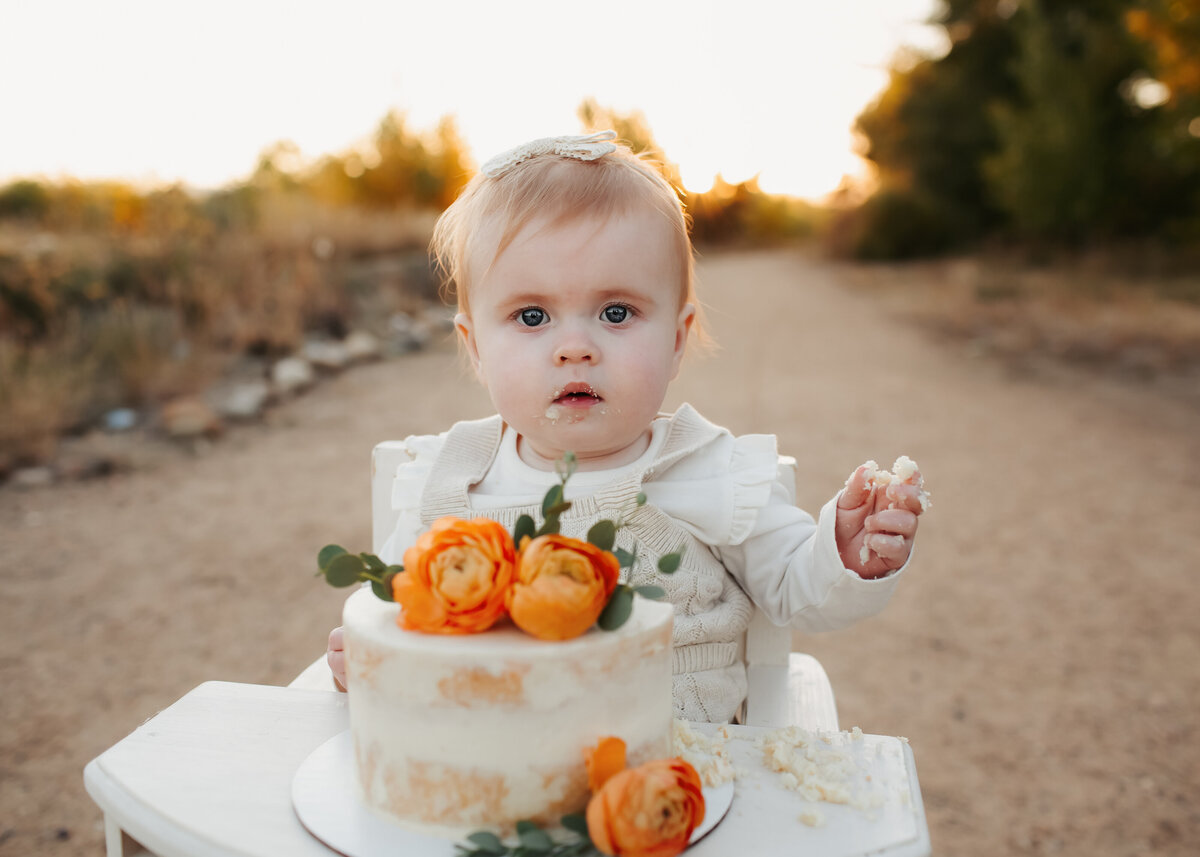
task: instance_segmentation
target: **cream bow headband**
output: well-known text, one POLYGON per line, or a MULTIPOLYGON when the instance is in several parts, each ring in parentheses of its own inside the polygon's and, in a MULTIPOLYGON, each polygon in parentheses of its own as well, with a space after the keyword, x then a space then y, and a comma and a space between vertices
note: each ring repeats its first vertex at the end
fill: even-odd
POLYGON ((481 171, 490 178, 495 178, 521 162, 542 155, 553 154, 588 161, 595 160, 616 150, 616 145, 612 142, 617 136, 616 131, 606 130, 589 135, 577 136, 562 136, 542 138, 524 144, 502 153, 490 159, 482 166, 481 171))

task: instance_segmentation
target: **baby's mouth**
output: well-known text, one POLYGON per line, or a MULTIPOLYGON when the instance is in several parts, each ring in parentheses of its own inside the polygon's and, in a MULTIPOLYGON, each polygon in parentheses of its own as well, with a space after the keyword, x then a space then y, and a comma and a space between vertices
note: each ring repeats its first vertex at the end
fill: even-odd
POLYGON ((586 407, 600 403, 603 399, 589 384, 576 382, 569 384, 560 391, 553 400, 553 404, 566 407, 586 407))

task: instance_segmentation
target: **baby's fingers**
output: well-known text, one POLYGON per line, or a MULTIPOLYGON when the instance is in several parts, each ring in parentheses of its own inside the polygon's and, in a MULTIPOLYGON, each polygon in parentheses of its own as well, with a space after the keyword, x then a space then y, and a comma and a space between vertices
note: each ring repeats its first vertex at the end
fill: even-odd
POLYGON ((330 634, 328 640, 328 646, 326 658, 337 688, 345 691, 346 683, 346 665, 344 649, 343 627, 336 627, 330 634))
POLYGON ((907 483, 893 482, 886 486, 882 496, 877 501, 877 505, 883 505, 888 509, 903 510, 914 515, 919 515, 928 507, 928 495, 919 485, 907 483))
POLYGON ((911 538, 915 535, 918 523, 917 517, 915 513, 902 509, 884 509, 868 517, 864 523, 864 529, 869 533, 891 534, 911 538))
POLYGON ((857 468, 846 482, 844 490, 838 500, 838 508, 846 510, 858 509, 867 503, 873 489, 871 477, 877 469, 876 463, 870 460, 857 468))
POLYGON ((910 544, 903 536, 878 533, 869 533, 864 538, 864 546, 882 559, 890 566, 898 567, 906 561, 911 550, 910 544))

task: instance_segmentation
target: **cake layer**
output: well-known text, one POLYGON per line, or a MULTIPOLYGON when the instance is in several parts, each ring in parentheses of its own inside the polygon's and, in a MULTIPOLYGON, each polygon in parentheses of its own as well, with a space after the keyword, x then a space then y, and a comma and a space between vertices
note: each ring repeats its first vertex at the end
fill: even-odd
POLYGON ((509 834, 522 818, 553 826, 563 814, 582 811, 588 798, 584 753, 606 735, 621 736, 629 749, 629 764, 669 755, 672 724, 671 677, 672 605, 636 598, 632 616, 618 631, 606 632, 594 628, 573 641, 539 641, 508 624, 472 635, 433 635, 402 630, 395 624, 400 606, 379 600, 366 588, 348 598, 343 616, 351 724, 361 788, 366 804, 415 830, 456 839, 481 828, 509 834))

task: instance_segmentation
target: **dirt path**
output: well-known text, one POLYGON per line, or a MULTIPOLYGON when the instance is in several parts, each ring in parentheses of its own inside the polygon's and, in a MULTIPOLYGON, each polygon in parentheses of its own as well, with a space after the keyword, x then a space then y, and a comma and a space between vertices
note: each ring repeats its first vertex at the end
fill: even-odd
MULTIPOLYGON (((782 449, 799 458, 801 504, 814 510, 864 458, 915 457, 929 479, 935 506, 922 526, 916 566, 885 613, 850 630, 796 640, 825 664, 838 697, 842 727, 909 737, 915 752, 936 854, 1192 854, 1200 835, 1200 751, 1195 710, 1200 698, 1200 527, 1200 413, 1162 397, 1070 375, 1019 377, 925 336, 839 284, 837 267, 787 254, 718 255, 700 266, 710 325, 721 350, 689 362, 667 405, 688 399, 710 418, 738 432, 776 432, 782 449)), ((367 460, 372 444, 488 413, 488 401, 457 368, 452 345, 355 371, 274 413, 270 426, 240 430, 199 458, 179 457, 153 471, 45 490, 0 490, 0 641, 0 854, 102 854, 100 816, 81 786, 83 764, 197 684, 208 679, 284 684, 324 648, 323 629, 337 623, 341 596, 308 573, 319 543, 368 544, 367 460)))

